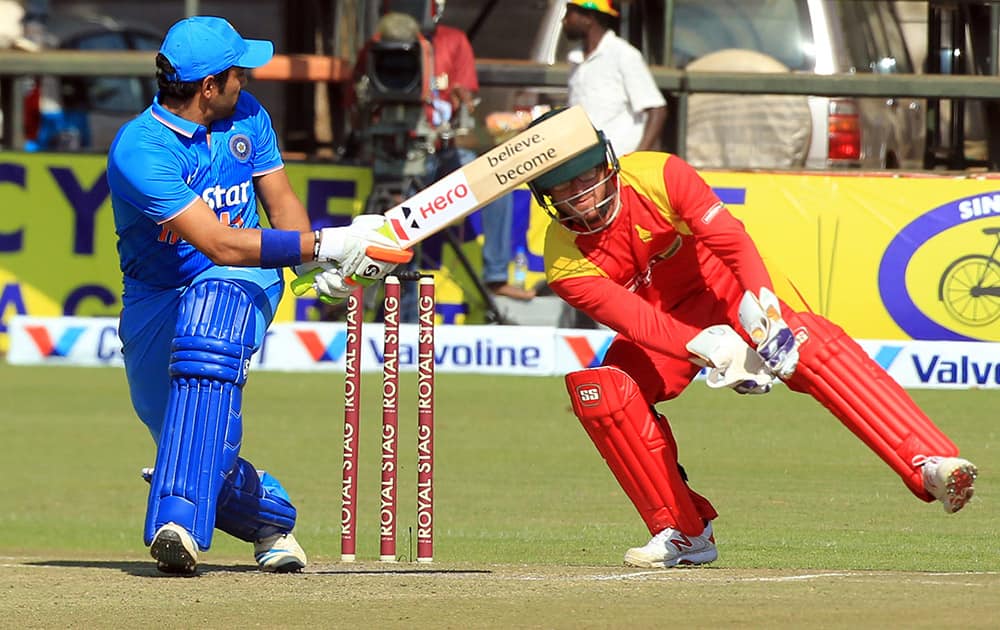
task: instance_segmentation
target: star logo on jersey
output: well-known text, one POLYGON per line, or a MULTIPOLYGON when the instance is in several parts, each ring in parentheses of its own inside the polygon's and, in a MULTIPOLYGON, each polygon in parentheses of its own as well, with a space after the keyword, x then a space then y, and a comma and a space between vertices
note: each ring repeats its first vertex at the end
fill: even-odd
POLYGON ((653 237, 651 231, 644 228, 637 224, 634 227, 637 233, 639 238, 642 242, 647 243, 651 241, 653 237))

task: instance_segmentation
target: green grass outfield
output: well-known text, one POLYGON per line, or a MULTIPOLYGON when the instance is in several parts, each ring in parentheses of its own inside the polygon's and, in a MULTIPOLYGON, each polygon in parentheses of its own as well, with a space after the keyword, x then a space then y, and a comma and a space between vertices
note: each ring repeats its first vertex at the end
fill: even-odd
POLYGON ((338 563, 343 374, 254 373, 246 390, 243 456, 280 477, 300 510, 296 533, 312 562, 303 575, 268 576, 255 571, 249 546, 219 533, 198 578, 160 578, 140 541, 147 492, 138 470, 153 463, 154 445, 131 411, 122 370, 0 366, 2 445, 0 460, 0 627, 333 627, 574 628, 587 627, 904 627, 908 628, 995 627, 1000 615, 1000 502, 996 482, 1000 460, 1000 390, 913 391, 915 399, 981 469, 976 500, 956 516, 915 499, 891 471, 813 400, 781 388, 766 396, 744 397, 695 384, 678 400, 659 406, 671 420, 692 485, 716 504, 719 561, 707 568, 658 571, 627 569, 621 563, 625 548, 645 543, 649 535, 572 414, 561 379, 438 374, 436 406, 435 562, 428 566, 407 562, 415 507, 415 375, 402 375, 399 565, 377 564, 379 374, 365 374, 361 455, 358 564, 338 563))

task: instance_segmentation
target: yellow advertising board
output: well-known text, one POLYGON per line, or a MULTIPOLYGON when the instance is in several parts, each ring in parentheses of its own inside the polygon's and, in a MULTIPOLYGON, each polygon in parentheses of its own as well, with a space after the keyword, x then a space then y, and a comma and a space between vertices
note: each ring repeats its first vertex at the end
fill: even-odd
MULTIPOLYGON (((855 337, 877 339, 939 339, 1000 341, 1000 179, 972 177, 802 173, 747 173, 706 171, 705 178, 754 236, 783 298, 831 317, 855 337)), ((103 155, 0 153, 0 352, 6 348, 6 321, 15 314, 44 315, 116 316, 120 308, 121 283, 103 155)), ((482 323, 485 311, 471 275, 479 272, 482 235, 477 216, 452 229, 455 240, 426 243, 420 266, 436 275, 439 297, 439 319, 445 323, 482 323), (470 262, 470 267, 460 264, 453 241, 470 262)), ((288 174, 316 226, 343 224, 362 209, 372 181, 366 168, 315 164, 288 164, 288 174)), ((531 200, 527 189, 515 191, 514 246, 524 246, 529 254, 529 284, 543 280, 541 250, 547 217, 531 200)), ((315 298, 285 295, 278 320, 309 320, 321 317, 315 298)))
POLYGON ((749 174, 714 172, 705 174, 707 180, 751 232, 770 269, 780 296, 793 303, 804 301, 811 309, 834 320, 856 338, 1000 341, 1000 179, 981 177, 808 174, 749 174))

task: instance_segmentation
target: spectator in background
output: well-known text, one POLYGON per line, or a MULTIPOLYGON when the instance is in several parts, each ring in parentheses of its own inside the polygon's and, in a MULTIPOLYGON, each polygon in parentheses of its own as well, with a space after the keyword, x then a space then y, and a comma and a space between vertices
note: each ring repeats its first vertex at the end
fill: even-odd
POLYGON ((27 36, 24 23, 26 13, 22 2, 14 0, 0 0, 0 49, 11 49, 29 51, 35 51, 39 48, 37 43, 27 36))
MULTIPOLYGON (((435 2, 434 27, 431 40, 434 53, 434 71, 433 84, 439 99, 445 102, 444 111, 450 110, 453 127, 467 132, 467 125, 475 111, 479 86, 473 50, 465 33, 459 29, 438 23, 443 12, 445 3, 439 0, 435 2)), ((484 235, 482 280, 493 294, 527 301, 534 297, 534 291, 508 283, 508 268, 511 258, 511 238, 513 207, 512 195, 506 194, 480 210, 484 235)), ((475 159, 477 154, 471 149, 452 144, 440 157, 436 178, 440 178, 475 159)))
POLYGON ((635 151, 657 150, 661 149, 661 137, 666 117, 666 103, 653 78, 640 52, 626 41, 617 36, 615 29, 619 13, 611 0, 569 0, 563 20, 563 30, 569 40, 582 42, 584 58, 571 68, 568 84, 568 105, 582 105, 596 128, 602 129, 620 156, 635 151))
POLYGON ((87 84, 81 77, 43 77, 36 87, 39 111, 37 134, 25 143, 25 151, 80 151, 91 147, 91 136, 87 110, 87 84), (54 97, 45 95, 50 91, 55 91, 54 97))
MULTIPOLYGON (((36 78, 24 97, 23 103, 25 151, 76 151, 87 148, 90 144, 90 132, 86 109, 86 82, 81 78, 44 75, 36 78)), ((41 50, 49 44, 50 37, 46 27, 48 12, 47 1, 18 2, 10 0, 0 0, 0 49, 9 48, 33 52, 41 50)))
MULTIPOLYGON (((601 129, 619 155, 640 151, 660 150, 662 132, 666 117, 666 101, 657 86, 640 51, 616 35, 619 12, 611 0, 568 0, 563 21, 563 31, 569 40, 582 42, 583 59, 572 64, 568 82, 568 104, 582 106, 597 129, 601 129)), ((560 317, 560 326, 574 328, 594 328, 600 325, 567 303, 560 317)))

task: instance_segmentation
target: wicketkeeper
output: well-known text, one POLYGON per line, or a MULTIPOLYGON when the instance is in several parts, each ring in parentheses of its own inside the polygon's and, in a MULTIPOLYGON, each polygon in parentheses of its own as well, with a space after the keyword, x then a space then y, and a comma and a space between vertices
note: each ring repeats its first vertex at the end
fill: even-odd
POLYGON ((712 522, 718 514, 710 502, 689 487, 668 420, 653 405, 678 396, 706 366, 709 387, 730 388, 741 394, 764 394, 777 379, 819 401, 895 471, 914 495, 927 502, 939 500, 947 513, 957 512, 972 498, 977 469, 914 403, 907 393, 838 326, 805 308, 796 310, 776 297, 773 283, 751 238, 696 171, 679 157, 659 152, 637 152, 618 158, 601 133, 602 143, 531 182, 532 194, 554 219, 547 229, 544 254, 549 287, 567 303, 617 332, 600 367, 569 373, 565 379, 575 413, 649 529, 652 539, 644 546, 627 550, 624 563, 640 568, 710 563, 717 558, 712 522))

